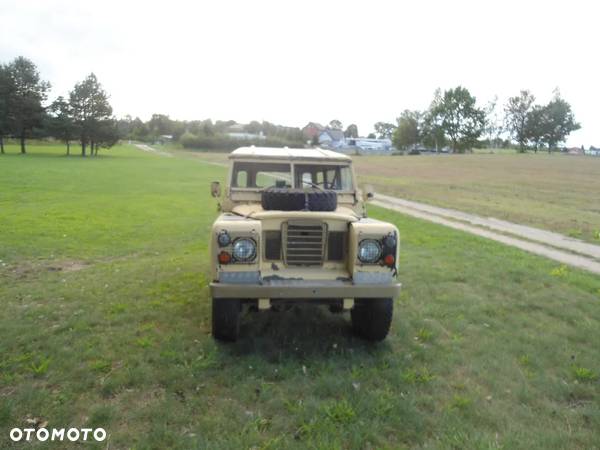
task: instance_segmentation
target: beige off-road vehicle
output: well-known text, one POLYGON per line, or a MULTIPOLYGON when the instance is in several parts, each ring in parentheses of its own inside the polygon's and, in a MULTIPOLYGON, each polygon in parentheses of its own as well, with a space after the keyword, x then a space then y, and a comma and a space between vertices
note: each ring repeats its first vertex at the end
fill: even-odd
POLYGON ((381 341, 387 336, 392 318, 393 300, 401 291, 396 279, 399 244, 399 232, 394 225, 366 217, 363 193, 358 189, 350 157, 336 152, 319 149, 283 149, 244 147, 230 153, 231 166, 223 196, 218 182, 213 182, 211 188, 212 196, 221 197, 219 208, 223 212, 213 224, 211 240, 212 281, 210 285, 212 300, 212 328, 215 339, 232 341, 238 338, 240 313, 246 304, 253 311, 284 307, 301 302, 327 304, 334 313, 350 309, 353 330, 368 340, 381 341))

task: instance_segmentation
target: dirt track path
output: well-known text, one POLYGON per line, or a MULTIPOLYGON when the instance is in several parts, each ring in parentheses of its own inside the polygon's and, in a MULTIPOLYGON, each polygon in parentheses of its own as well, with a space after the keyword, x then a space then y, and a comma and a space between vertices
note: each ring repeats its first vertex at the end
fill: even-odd
POLYGON ((158 154, 162 156, 170 157, 174 156, 170 153, 169 153, 155 149, 145 144, 133 144, 139 149, 148 152, 158 154))
POLYGON ((552 259, 561 263, 600 274, 600 261, 593 258, 600 258, 600 246, 586 243, 563 235, 492 218, 485 218, 457 211, 405 200, 377 193, 371 202, 372 204, 436 223, 500 242, 532 253, 552 259))
POLYGON ((455 210, 437 207, 421 203, 397 198, 377 193, 376 199, 388 203, 435 215, 468 223, 504 233, 506 233, 545 244, 564 249, 595 258, 600 259, 600 246, 587 243, 561 234, 527 226, 517 224, 493 218, 486 218, 455 210))

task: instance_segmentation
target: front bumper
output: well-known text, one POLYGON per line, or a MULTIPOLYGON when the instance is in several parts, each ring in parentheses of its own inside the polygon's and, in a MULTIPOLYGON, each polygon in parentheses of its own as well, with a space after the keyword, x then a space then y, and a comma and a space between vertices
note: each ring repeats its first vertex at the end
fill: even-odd
POLYGON ((369 298, 395 298, 399 295, 401 288, 401 283, 356 284, 352 281, 342 280, 321 281, 309 280, 275 280, 267 282, 263 281, 262 284, 241 284, 214 282, 209 284, 211 297, 216 298, 271 299, 318 299, 369 298))

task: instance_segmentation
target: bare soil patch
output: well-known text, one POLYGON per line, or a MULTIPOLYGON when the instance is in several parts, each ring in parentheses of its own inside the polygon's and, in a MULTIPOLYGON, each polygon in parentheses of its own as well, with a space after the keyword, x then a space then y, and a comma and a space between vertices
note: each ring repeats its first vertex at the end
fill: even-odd
POLYGON ((37 274, 43 272, 76 272, 87 268, 91 266, 91 263, 79 260, 62 260, 58 261, 50 260, 40 260, 38 261, 22 261, 4 266, 2 268, 2 273, 5 275, 15 279, 23 279, 35 276, 37 274))

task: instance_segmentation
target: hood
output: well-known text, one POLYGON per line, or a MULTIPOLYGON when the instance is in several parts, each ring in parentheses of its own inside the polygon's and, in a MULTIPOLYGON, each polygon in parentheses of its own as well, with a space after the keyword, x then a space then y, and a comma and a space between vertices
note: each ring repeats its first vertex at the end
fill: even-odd
POLYGON ((290 211, 268 210, 264 210, 260 204, 245 204, 235 206, 232 210, 233 213, 244 217, 258 220, 265 219, 282 219, 286 218, 301 219, 342 220, 348 222, 354 222, 360 220, 360 218, 353 209, 339 205, 335 211, 290 211))

